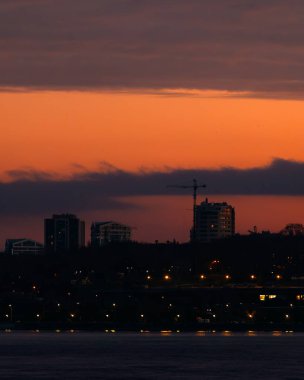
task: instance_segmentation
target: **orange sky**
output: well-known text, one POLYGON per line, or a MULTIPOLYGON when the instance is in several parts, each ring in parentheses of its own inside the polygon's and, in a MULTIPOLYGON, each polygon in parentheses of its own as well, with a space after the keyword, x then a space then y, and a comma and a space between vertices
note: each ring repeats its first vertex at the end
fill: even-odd
MULTIPOLYGON (((75 92, 52 92, 4 93, 0 94, 1 135, 0 144, 0 177, 5 180, 5 171, 14 169, 31 168, 65 175, 78 170, 74 164, 84 165, 87 169, 97 169, 100 162, 105 161, 122 169, 135 170, 142 168, 161 170, 166 167, 199 168, 224 166, 247 167, 266 165, 275 157, 304 161, 304 110, 302 101, 223 98, 210 98, 186 96, 166 96, 160 95, 75 92)), ((135 237, 142 241, 166 240, 175 238, 181 241, 187 240, 191 221, 191 194, 184 197, 149 197, 129 198, 128 201, 142 207, 128 210, 109 210, 81 215, 87 222, 88 227, 92 220, 114 219, 135 226, 135 237)), ((304 208, 301 197, 279 197, 215 196, 212 201, 227 201, 236 207, 236 226, 238 232, 244 233, 255 224, 262 229, 280 230, 287 222, 303 222, 304 208)), ((8 237, 27 236, 43 241, 43 218, 28 216, 4 218, 0 238, 2 242, 8 237)))
POLYGON ((52 92, 8 93, 2 92, 0 97, 1 132, 0 149, 0 174, 7 170, 28 167, 42 170, 68 173, 74 163, 83 165, 90 169, 98 167, 99 162, 104 161, 123 169, 135 170, 141 167, 161 169, 165 166, 186 168, 226 166, 247 167, 267 164, 273 157, 304 160, 304 122, 303 101, 207 98, 186 96, 169 96, 132 94, 75 92, 52 92))
MULTIPOLYGON (((126 178, 145 178, 131 175, 126 171, 169 171, 181 176, 177 169, 215 169, 223 167, 248 168, 265 166, 264 170, 249 171, 256 189, 245 175, 241 190, 237 180, 245 171, 226 172, 222 183, 235 186, 231 193, 303 194, 304 184, 301 180, 304 163, 304 98, 303 93, 304 63, 304 2, 296 1, 292 6, 284 0, 262 2, 247 0, 232 3, 226 0, 122 1, 97 0, 85 1, 28 1, 12 0, 0 3, 0 74, 0 220, 1 224, 0 239, 28 234, 41 238, 42 218, 55 209, 68 208, 71 192, 76 192, 68 212, 89 211, 83 216, 89 224, 93 219, 115 219, 138 227, 137 239, 186 239, 190 228, 191 204, 191 194, 180 199, 173 197, 138 197, 128 201, 142 206, 129 208, 113 199, 112 185, 121 190, 130 185, 131 190, 116 194, 161 194, 146 181, 147 190, 141 191, 136 179, 122 185, 118 177, 92 174, 90 178, 115 178, 119 186, 110 181, 108 190, 102 179, 90 194, 85 180, 78 189, 67 180, 66 192, 54 190, 52 182, 43 187, 43 180, 36 183, 6 183, 19 177, 37 179, 31 171, 43 171, 58 179, 72 177, 76 182, 85 176, 72 176, 76 173, 111 170, 111 165, 122 170, 120 174, 126 178)), ((288 222, 304 222, 303 197, 215 197, 214 201, 230 201, 236 208, 237 231, 246 232, 254 223, 275 231, 288 222)), ((212 191, 212 175, 194 174, 200 182, 206 181, 211 193, 230 192, 221 186, 212 191)), ((165 182, 169 175, 158 176, 165 182)), ((183 181, 191 174, 185 171, 183 181)), ((168 183, 160 183, 163 190, 168 183)))

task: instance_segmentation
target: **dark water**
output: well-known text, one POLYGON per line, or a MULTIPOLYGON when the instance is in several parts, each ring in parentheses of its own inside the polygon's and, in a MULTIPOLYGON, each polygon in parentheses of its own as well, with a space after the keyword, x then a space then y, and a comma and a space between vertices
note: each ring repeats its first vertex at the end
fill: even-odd
POLYGON ((259 334, 252 336, 240 333, 231 335, 217 334, 171 334, 167 335, 155 334, 131 334, 118 333, 114 334, 94 333, 49 333, 14 332, 10 333, 0 333, 0 379, 114 379, 276 379, 284 379, 289 380, 304 379, 304 334, 259 334))

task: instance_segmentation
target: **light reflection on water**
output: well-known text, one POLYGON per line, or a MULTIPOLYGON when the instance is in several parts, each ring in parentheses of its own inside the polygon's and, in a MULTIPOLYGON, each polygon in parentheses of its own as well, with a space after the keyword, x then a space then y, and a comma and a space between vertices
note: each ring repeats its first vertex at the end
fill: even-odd
MULTIPOLYGON (((115 330, 113 329, 109 330, 107 329, 103 331, 86 332, 79 330, 69 329, 71 330, 65 330, 57 329, 53 331, 36 329, 31 331, 33 333, 50 334, 54 333, 59 334, 92 334, 96 335, 109 334, 113 334, 117 333, 123 336, 137 335, 141 335, 166 336, 170 336, 176 334, 191 336, 226 336, 224 337, 233 336, 280 336, 294 334, 298 336, 304 335, 304 332, 296 332, 292 330, 284 330, 262 331, 250 330, 242 332, 238 331, 234 331, 226 330, 222 331, 212 330, 200 330, 192 332, 186 332, 178 330, 175 331, 171 330, 149 331, 150 330, 140 330, 137 332, 128 332, 115 330)), ((29 331, 21 331, 9 329, 4 329, 6 330, 0 331, 0 334, 6 333, 21 334, 28 334, 29 331)))
POLYGON ((294 334, 298 336, 304 336, 304 332, 296 332, 292 330, 285 330, 262 331, 250 330, 242 332, 243 331, 217 330, 200 330, 192 332, 189 332, 177 330, 162 330, 158 331, 140 330, 137 332, 129 332, 114 330, 115 329, 101 331, 87 332, 84 331, 71 329, 67 330, 57 329, 53 331, 51 330, 42 330, 36 329, 34 330, 22 331, 10 329, 7 329, 0 331, 0 334, 8 333, 17 334, 21 336, 29 334, 30 332, 35 334, 39 333, 43 334, 50 335, 54 333, 59 334, 81 334, 83 335, 88 334, 97 335, 110 334, 114 334, 116 333, 122 336, 148 335, 153 336, 171 336, 175 334, 180 334, 186 336, 226 336, 224 337, 233 336, 280 336, 294 334))

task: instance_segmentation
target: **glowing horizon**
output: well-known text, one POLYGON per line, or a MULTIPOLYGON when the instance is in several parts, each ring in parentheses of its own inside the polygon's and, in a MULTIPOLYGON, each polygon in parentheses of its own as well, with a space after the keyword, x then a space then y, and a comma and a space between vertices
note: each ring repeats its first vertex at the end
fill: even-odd
MULTIPOLYGON (((296 197, 297 203, 289 201, 295 220, 302 205, 299 196, 303 194, 304 133, 303 46, 303 3, 298 1, 291 6, 282 0, 266 2, 236 1, 159 0, 136 2, 132 0, 116 1, 106 0, 78 1, 64 0, 59 2, 12 0, 0 3, 1 36, 0 67, 0 116, 1 128, 0 153, 0 187, 2 191, 1 220, 29 218, 33 206, 37 215, 50 212, 52 208, 77 207, 69 202, 72 198, 84 206, 90 204, 90 213, 93 208, 86 182, 73 191, 73 181, 105 172, 120 180, 123 176, 131 181, 122 185, 129 191, 110 197, 116 184, 109 185, 106 196, 94 194, 96 203, 102 205, 99 211, 116 214, 121 206, 121 219, 128 213, 132 224, 135 216, 143 221, 148 208, 142 208, 142 214, 131 211, 117 200, 118 196, 130 195, 138 183, 130 174, 174 172, 207 169, 220 171, 224 168, 248 169, 253 168, 264 173, 262 185, 259 176, 251 177, 250 183, 242 182, 242 195, 251 193, 246 187, 255 187, 258 194, 277 194, 276 188, 288 189, 283 194, 296 197), (70 182, 63 198, 56 186, 44 187, 42 178, 70 182), (26 187, 25 180, 36 182, 37 188, 26 187), (52 190, 56 194, 48 201, 52 190), (16 186, 5 186, 12 181, 16 186)), ((278 225, 274 212, 268 220, 269 230, 278 225)), ((242 232, 246 230, 248 222, 240 216, 242 232)), ((169 201, 167 213, 178 213, 169 201)), ((242 174, 234 171, 234 182, 242 174)), ((170 231, 164 225, 162 230, 169 235, 170 231)), ((137 196, 149 195, 147 189, 137 196)), ((211 191, 214 177, 209 177, 211 191)), ((166 202, 161 201, 162 208, 166 209, 166 202)), ((228 194, 238 194, 235 189, 228 194)))

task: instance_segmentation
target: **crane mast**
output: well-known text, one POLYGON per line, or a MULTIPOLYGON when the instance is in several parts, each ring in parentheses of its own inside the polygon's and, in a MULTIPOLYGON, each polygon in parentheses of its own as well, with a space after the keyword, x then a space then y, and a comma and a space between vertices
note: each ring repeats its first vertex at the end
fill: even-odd
POLYGON ((188 189, 188 188, 193 190, 193 221, 192 236, 192 240, 195 241, 196 241, 196 216, 197 196, 197 192, 199 188, 204 188, 207 186, 205 185, 200 185, 198 184, 196 179, 193 179, 193 185, 170 185, 167 187, 171 187, 188 189))

